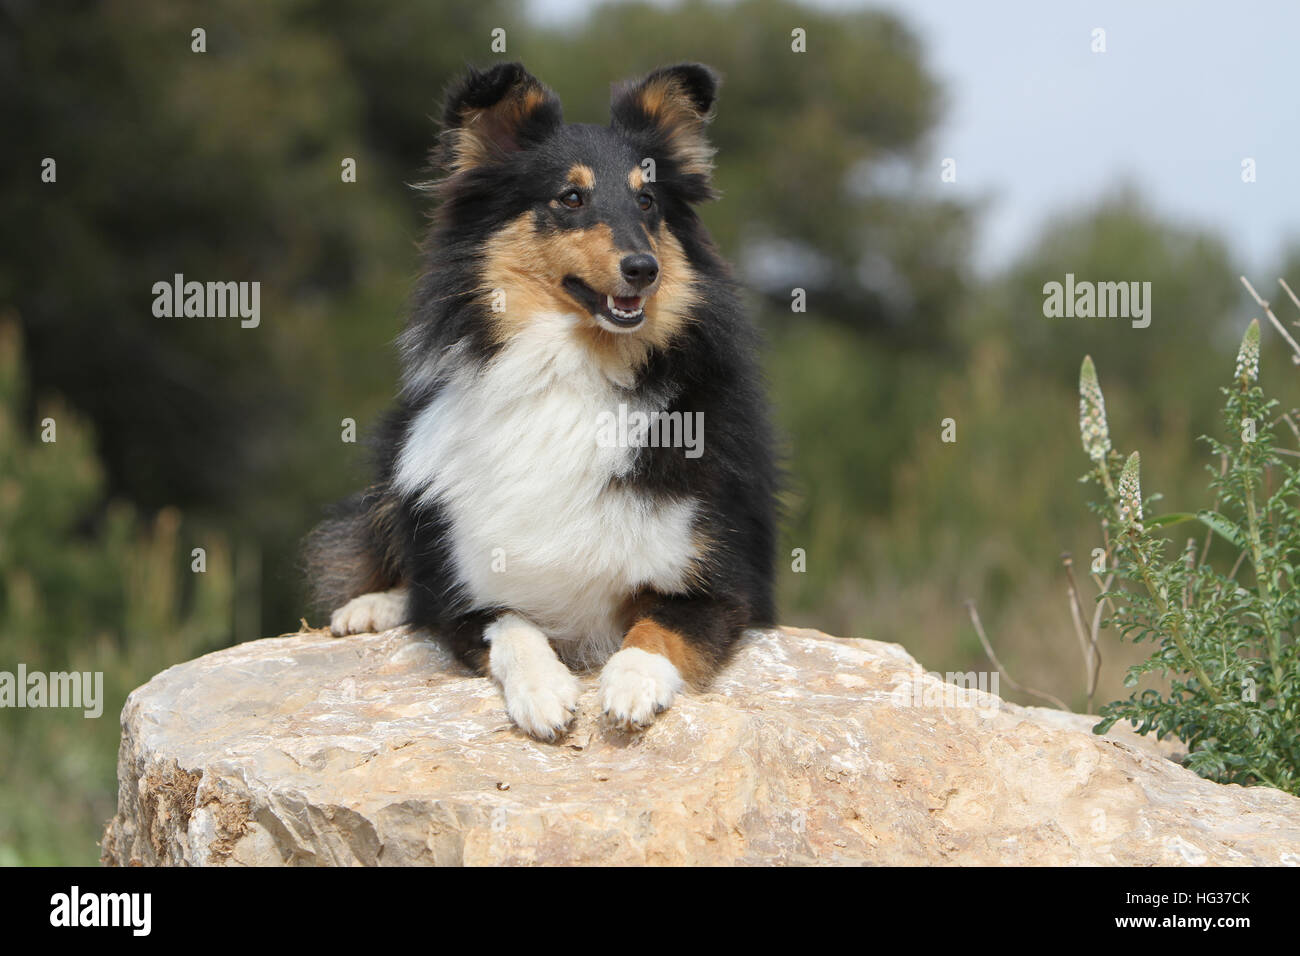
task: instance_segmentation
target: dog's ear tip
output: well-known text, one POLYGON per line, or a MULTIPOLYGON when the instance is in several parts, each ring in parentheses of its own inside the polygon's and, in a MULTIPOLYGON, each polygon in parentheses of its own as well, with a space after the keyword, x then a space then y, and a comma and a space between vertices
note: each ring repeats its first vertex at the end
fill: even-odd
POLYGON ((444 101, 441 144, 436 152, 437 164, 458 172, 489 163, 541 140, 562 123, 562 111, 558 98, 518 62, 498 63, 484 71, 470 65, 449 87, 444 101))
POLYGON ((693 61, 686 61, 662 67, 651 72, 644 80, 648 81, 661 77, 671 77, 678 83, 681 90, 689 99, 694 110, 702 115, 707 115, 715 104, 723 76, 714 68, 701 62, 693 61))
POLYGON ((480 74, 485 77, 499 77, 515 83, 531 77, 524 65, 521 61, 511 61, 509 62, 496 64, 480 74))
POLYGON ((493 106, 507 97, 511 90, 532 87, 545 91, 544 87, 526 68, 520 61, 493 64, 486 69, 481 69, 470 62, 449 84, 444 95, 443 124, 445 128, 456 128, 462 121, 462 113, 468 109, 481 109, 493 106))
POLYGON ((721 73, 713 67, 705 63, 697 61, 685 61, 669 67, 667 69, 691 74, 719 84, 721 80, 721 73))
POLYGON ((722 80, 721 74, 710 66, 700 63, 692 63, 687 65, 695 80, 696 91, 699 99, 702 112, 708 112, 715 103, 722 80))
POLYGON ((479 94, 492 90, 506 90, 513 86, 533 79, 521 62, 511 62, 495 64, 483 70, 472 64, 467 64, 466 69, 451 83, 450 88, 454 94, 466 95, 479 94))

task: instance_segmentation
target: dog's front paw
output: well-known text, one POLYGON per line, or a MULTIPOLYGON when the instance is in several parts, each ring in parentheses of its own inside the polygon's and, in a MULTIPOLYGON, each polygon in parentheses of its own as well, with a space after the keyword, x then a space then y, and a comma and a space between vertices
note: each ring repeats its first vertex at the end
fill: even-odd
POLYGON ((354 634, 381 632, 404 624, 407 618, 407 595, 405 589, 399 588, 387 591, 364 594, 350 601, 331 615, 330 630, 333 635, 338 637, 354 634))
POLYGON ((536 739, 553 742, 566 731, 576 711, 580 689, 577 679, 558 659, 553 665, 542 665, 532 672, 503 686, 507 711, 517 726, 536 739))
POLYGON ((488 628, 484 636, 490 645, 488 670, 501 686, 509 716, 520 729, 539 740, 553 741, 564 733, 576 713, 580 689, 579 681, 558 658, 543 633, 521 617, 508 613, 488 628))
POLYGON ((600 679, 600 696, 604 720, 620 729, 629 730, 649 725, 658 713, 668 708, 683 685, 683 681, 676 667, 666 657, 637 648, 626 648, 614 654, 603 668, 600 679))

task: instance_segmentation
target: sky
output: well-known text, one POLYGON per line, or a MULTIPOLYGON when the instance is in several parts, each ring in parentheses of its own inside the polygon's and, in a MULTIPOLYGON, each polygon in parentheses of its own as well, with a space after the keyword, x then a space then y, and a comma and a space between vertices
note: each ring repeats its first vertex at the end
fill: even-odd
MULTIPOLYGON (((1291 0, 815 0, 816 6, 889 10, 912 27, 922 40, 926 65, 940 79, 947 104, 942 122, 931 137, 936 188, 953 189, 957 198, 984 203, 979 223, 976 265, 987 274, 1011 261, 1032 242, 1043 225, 1131 184, 1158 215, 1222 234, 1237 262, 1267 285, 1288 241, 1300 244, 1300 3, 1291 0), (938 186, 940 163, 945 157, 956 160, 956 182, 938 186), (1255 160, 1255 183, 1243 183, 1242 160, 1255 160), (1105 30, 1105 53, 1093 53, 1094 29, 1105 30)), ((595 4, 592 0, 529 0, 529 12, 540 21, 580 19, 595 4)))

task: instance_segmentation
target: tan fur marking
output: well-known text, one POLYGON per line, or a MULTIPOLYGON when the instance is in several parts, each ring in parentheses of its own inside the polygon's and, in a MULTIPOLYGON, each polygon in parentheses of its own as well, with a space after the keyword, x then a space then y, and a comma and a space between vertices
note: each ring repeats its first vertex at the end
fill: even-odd
POLYGON ((634 333, 618 334, 603 329, 562 289, 563 278, 572 274, 597 291, 612 290, 619 286, 622 252, 616 247, 611 229, 604 223, 585 230, 538 231, 532 213, 524 213, 487 241, 482 292, 490 308, 493 290, 505 291, 505 312, 489 313, 496 324, 496 340, 504 342, 523 329, 532 316, 540 312, 576 313, 584 316, 575 331, 578 338, 614 377, 623 377, 642 366, 651 348, 664 348, 682 331, 695 301, 695 277, 679 242, 665 227, 648 237, 660 264, 661 277, 657 290, 645 303, 646 324, 634 333))
POLYGON ((660 77, 643 85, 640 94, 639 101, 641 106, 650 117, 657 120, 664 114, 671 100, 678 92, 678 83, 672 77, 660 77))
POLYGON ((622 649, 635 648, 667 657, 686 681, 697 686, 704 685, 714 670, 706 655, 692 645, 683 635, 659 624, 649 617, 643 617, 636 622, 626 635, 622 644, 622 649))
POLYGON ((661 275, 657 292, 645 305, 648 322, 652 329, 652 345, 663 348, 680 333, 689 319, 690 311, 697 303, 694 272, 679 241, 667 228, 661 225, 656 234, 650 237, 651 247, 659 262, 661 275))
POLYGON ((537 86, 529 86, 524 93, 519 108, 519 112, 520 116, 526 115, 541 106, 546 100, 546 95, 545 90, 537 86))
POLYGON ((618 274, 619 259, 610 228, 602 224, 586 230, 558 230, 549 234, 539 233, 531 213, 524 213, 490 239, 486 244, 485 291, 490 295, 493 289, 503 289, 506 295, 506 311, 492 314, 498 325, 498 339, 505 342, 538 312, 576 312, 580 309, 562 287, 563 278, 573 274, 596 289, 607 287, 618 274))
POLYGON ((463 111, 462 126, 448 132, 451 145, 451 173, 460 173, 490 161, 499 149, 498 141, 524 122, 527 117, 547 101, 547 93, 544 88, 534 85, 512 91, 500 102, 484 109, 463 111))
POLYGON ((467 126, 448 131, 446 135, 450 142, 450 168, 453 173, 460 173, 480 165, 487 160, 486 146, 467 126))
POLYGON ((592 189, 595 185, 595 180, 594 171, 588 166, 580 163, 574 165, 569 171, 568 176, 568 180, 572 185, 587 189, 592 189))
POLYGON ((639 105, 655 124, 668 133, 674 157, 687 174, 709 175, 712 170, 714 150, 707 140, 704 129, 707 118, 695 109, 689 97, 675 77, 668 76, 657 78, 641 87, 637 93, 639 105))
POLYGON ((640 191, 644 185, 644 175, 642 170, 639 166, 633 168, 628 176, 628 181, 630 188, 634 191, 640 191))

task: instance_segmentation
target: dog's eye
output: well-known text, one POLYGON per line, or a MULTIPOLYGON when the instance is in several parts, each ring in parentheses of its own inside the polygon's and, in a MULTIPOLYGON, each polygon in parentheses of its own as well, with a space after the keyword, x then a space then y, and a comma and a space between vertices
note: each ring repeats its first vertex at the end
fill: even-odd
POLYGON ((581 193, 576 189, 571 189, 560 196, 560 202, 569 208, 577 208, 583 205, 583 198, 581 193))
POLYGON ((640 193, 637 198, 638 207, 643 211, 648 211, 654 206, 654 199, 649 193, 640 193))

